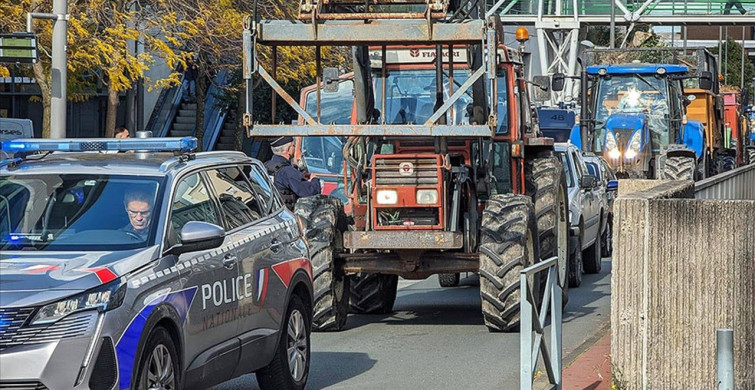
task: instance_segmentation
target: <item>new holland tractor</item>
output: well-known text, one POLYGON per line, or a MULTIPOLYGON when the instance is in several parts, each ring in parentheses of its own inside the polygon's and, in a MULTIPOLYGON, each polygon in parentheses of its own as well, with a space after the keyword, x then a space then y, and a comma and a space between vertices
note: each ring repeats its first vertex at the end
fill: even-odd
MULTIPOLYGON (((698 180, 708 176, 707 165, 706 132, 703 123, 687 118, 685 107, 690 103, 685 97, 684 81, 693 78, 707 91, 713 88, 713 74, 703 70, 698 77, 690 75, 690 67, 676 63, 644 63, 639 60, 631 60, 624 62, 635 49, 623 49, 618 56, 603 55, 598 57, 598 65, 587 66, 581 76, 581 107, 580 126, 582 149, 602 154, 620 178, 679 179, 698 180)), ((565 77, 562 73, 553 76, 554 91, 563 88, 565 77)))
MULTIPOLYGON (((554 154, 553 139, 541 137, 529 99, 520 51, 502 46, 502 27, 498 18, 455 18, 452 5, 445 1, 416 1, 423 12, 384 11, 402 2, 380 1, 383 13, 357 12, 353 6, 303 2, 300 17, 312 23, 291 24, 288 20, 251 22, 245 31, 245 77, 250 97, 254 77, 264 78, 302 117, 301 125, 271 125, 254 123, 253 107, 248 106, 245 122, 250 136, 346 137, 343 148, 345 190, 350 203, 349 214, 344 214, 342 201, 334 197, 318 196, 299 199, 294 210, 304 223, 314 269, 314 330, 342 330, 346 324, 350 294, 359 293, 364 312, 391 312, 396 296, 396 278, 423 279, 435 274, 479 273, 483 318, 490 331, 512 331, 519 328, 520 270, 547 258, 558 257, 558 277, 553 282, 565 289, 569 233, 565 175, 560 162, 554 154), (351 124, 322 123, 302 109, 256 61, 258 45, 320 46, 352 45, 354 66, 354 113, 351 124), (371 278, 356 290, 350 288, 351 274, 371 278), (402 56, 424 63, 400 64, 402 56), (455 63, 457 52, 467 60, 455 63)), ((531 281, 534 293, 540 296, 544 280, 535 276, 531 281)), ((516 37, 525 42, 527 30, 521 30, 516 37)))

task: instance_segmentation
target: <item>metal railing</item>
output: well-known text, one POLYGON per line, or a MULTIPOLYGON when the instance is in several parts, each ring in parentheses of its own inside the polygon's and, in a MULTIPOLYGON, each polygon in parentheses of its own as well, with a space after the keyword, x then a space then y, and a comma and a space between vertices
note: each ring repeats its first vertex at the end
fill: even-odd
POLYGON ((695 199, 743 200, 755 200, 755 164, 751 164, 736 169, 713 176, 695 183, 695 199))
MULTIPOLYGON (((725 15, 729 14, 735 16, 740 15, 740 9, 734 5, 738 3, 745 11, 755 11, 755 0, 743 0, 737 1, 717 0, 625 0, 616 2, 618 8, 616 12, 619 17, 624 13, 637 13, 645 15, 725 15)), ((495 4, 500 3, 498 7, 502 15, 537 15, 539 0, 487 0, 489 9, 495 4)), ((596 15, 611 15, 611 0, 576 0, 577 14, 581 16, 596 15)), ((543 2, 544 10, 544 15, 572 15, 574 11, 574 1, 563 1, 547 0, 543 2)))
POLYGON ((221 70, 215 77, 208 90, 206 97, 204 123, 203 151, 215 150, 214 149, 221 132, 228 110, 219 100, 218 96, 221 92, 220 87, 227 85, 230 73, 226 70, 221 70))
POLYGON ((522 390, 532 390, 535 371, 541 355, 550 386, 546 388, 560 390, 562 386, 562 290, 558 283, 558 257, 553 257, 523 269, 520 274, 520 290, 521 294, 520 315, 520 384, 522 390), (538 305, 535 299, 540 289, 535 289, 530 280, 536 280, 536 276, 547 271, 547 278, 542 302, 538 305), (550 318, 550 349, 544 339, 546 322, 550 318))

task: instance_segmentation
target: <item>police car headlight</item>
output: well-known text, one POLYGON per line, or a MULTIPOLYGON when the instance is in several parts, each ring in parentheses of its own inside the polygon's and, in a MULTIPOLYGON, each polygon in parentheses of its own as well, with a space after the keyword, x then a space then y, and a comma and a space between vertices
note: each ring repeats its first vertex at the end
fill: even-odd
POLYGON ((396 190, 378 190, 376 195, 376 199, 377 203, 382 205, 385 204, 398 204, 398 195, 396 190))
POLYGON ((38 312, 30 324, 35 325, 55 322, 73 313, 87 310, 96 309, 104 311, 115 309, 121 305, 125 296, 126 284, 119 281, 115 281, 96 289, 44 306, 38 312))
POLYGON ((416 191, 416 204, 436 204, 438 201, 438 191, 435 189, 421 189, 416 191))

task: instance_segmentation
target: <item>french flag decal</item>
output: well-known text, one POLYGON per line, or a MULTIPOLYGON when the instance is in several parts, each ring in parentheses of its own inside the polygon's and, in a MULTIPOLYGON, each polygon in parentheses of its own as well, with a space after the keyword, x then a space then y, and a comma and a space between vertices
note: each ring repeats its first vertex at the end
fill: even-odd
POLYGON ((256 283, 256 289, 257 293, 255 297, 255 301, 257 305, 261 307, 264 303, 266 295, 268 282, 268 268, 265 268, 258 270, 257 274, 256 283))

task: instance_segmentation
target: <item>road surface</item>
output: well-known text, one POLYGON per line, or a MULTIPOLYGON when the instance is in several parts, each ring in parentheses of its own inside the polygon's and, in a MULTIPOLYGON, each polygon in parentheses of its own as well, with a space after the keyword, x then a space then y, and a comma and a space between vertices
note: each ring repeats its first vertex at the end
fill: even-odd
MULTIPOLYGON (((471 275, 462 280, 461 286, 456 288, 440 288, 436 277, 421 281, 400 280, 394 313, 386 315, 353 315, 349 317, 346 330, 336 333, 312 333, 312 361, 307 389, 512 389, 519 389, 519 334, 489 333, 482 320, 477 276, 471 275)), ((584 275, 582 287, 570 290, 570 300, 566 308, 563 325, 564 359, 566 365, 577 356, 586 340, 593 339, 609 326, 610 302, 610 259, 604 259, 602 272, 597 275, 584 275)), ((255 375, 247 375, 217 386, 212 390, 258 389, 255 375)))

